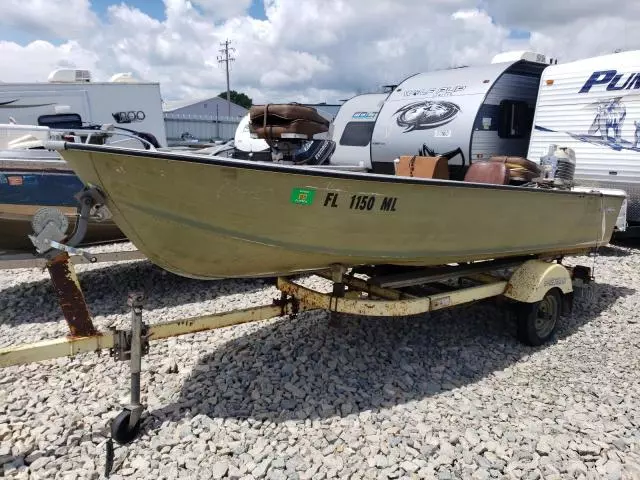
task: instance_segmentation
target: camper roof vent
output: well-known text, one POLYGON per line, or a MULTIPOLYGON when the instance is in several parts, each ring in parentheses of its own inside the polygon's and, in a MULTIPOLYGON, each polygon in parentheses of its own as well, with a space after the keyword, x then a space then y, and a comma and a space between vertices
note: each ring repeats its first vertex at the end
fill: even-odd
POLYGON ((545 55, 533 52, 527 51, 510 51, 500 53, 494 56, 491 62, 493 64, 497 63, 512 62, 520 60, 524 60, 532 62, 541 63, 545 64, 548 63, 545 55))
POLYGON ((91 76, 90 71, 86 70, 74 69, 57 69, 50 73, 48 77, 48 81, 54 83, 63 83, 86 82, 91 82, 91 76))
POLYGON ((138 80, 133 76, 132 72, 120 72, 122 73, 117 73, 111 76, 111 77, 108 82, 123 83, 131 83, 138 82, 138 80))

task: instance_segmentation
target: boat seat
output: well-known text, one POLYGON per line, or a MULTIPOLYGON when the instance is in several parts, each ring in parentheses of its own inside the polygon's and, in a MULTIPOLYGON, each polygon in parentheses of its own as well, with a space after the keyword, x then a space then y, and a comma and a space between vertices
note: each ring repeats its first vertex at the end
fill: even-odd
POLYGON ((410 156, 400 156, 398 161, 395 164, 395 174, 401 176, 442 179, 449 180, 448 158, 441 156, 420 156, 416 155, 410 156))
POLYGON ((541 175, 541 169, 540 165, 523 157, 511 156, 493 156, 488 160, 491 162, 497 162, 504 163, 507 167, 509 171, 511 180, 518 181, 531 181, 541 175))
POLYGON ((472 164, 468 169, 465 175, 464 182, 481 183, 503 185, 507 185, 510 180, 510 172, 505 163, 500 162, 480 161, 472 164))
POLYGON ((309 138, 316 134, 327 132, 329 129, 330 122, 318 113, 314 108, 296 104, 267 104, 263 105, 252 106, 249 112, 251 131, 257 134, 258 138, 281 138, 286 134, 294 134, 303 135, 309 138))
POLYGON ((286 134, 304 135, 308 139, 319 133, 323 133, 327 131, 322 125, 304 120, 295 120, 286 125, 269 125, 252 128, 253 132, 260 138, 264 139, 281 138, 286 138, 286 134))

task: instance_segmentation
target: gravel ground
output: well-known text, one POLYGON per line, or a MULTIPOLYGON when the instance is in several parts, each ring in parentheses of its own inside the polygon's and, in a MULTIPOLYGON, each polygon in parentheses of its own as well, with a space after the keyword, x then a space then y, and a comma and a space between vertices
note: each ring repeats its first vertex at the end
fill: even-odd
MULTIPOLYGON (((517 343, 514 327, 493 304, 475 305, 422 317, 383 319, 345 317, 339 327, 329 327, 327 313, 309 311, 293 319, 280 318, 153 343, 143 362, 143 401, 148 407, 140 438, 127 447, 116 447, 112 478, 187 479, 243 478, 248 479, 399 478, 640 479, 640 249, 627 247, 606 247, 596 261, 597 288, 592 303, 577 303, 574 314, 564 319, 552 343, 535 349, 517 343)), ((119 412, 128 390, 128 365, 103 355, 92 354, 0 370, 0 476, 13 479, 102 479, 109 420, 119 412)), ((149 323, 269 302, 278 291, 265 280, 198 282, 165 274, 144 260, 114 265, 85 265, 76 267, 96 323, 101 327, 128 323, 127 294, 130 289, 147 288, 144 318, 149 323)), ((56 337, 67 332, 45 272, 34 268, 2 272, 0 287, 0 346, 56 337)), ((573 257, 569 262, 593 265, 593 258, 573 257)), ((316 276, 305 282, 322 284, 316 276)))

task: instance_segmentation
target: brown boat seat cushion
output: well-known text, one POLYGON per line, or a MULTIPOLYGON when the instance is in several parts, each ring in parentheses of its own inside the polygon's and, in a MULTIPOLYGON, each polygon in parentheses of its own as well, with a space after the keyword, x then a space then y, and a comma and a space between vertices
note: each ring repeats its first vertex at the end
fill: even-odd
POLYGON ((309 137, 319 133, 323 133, 328 131, 330 123, 327 119, 320 115, 314 108, 296 104, 268 104, 252 106, 249 111, 251 131, 255 132, 260 138, 280 138, 284 134, 302 134, 309 137))
POLYGON ((541 167, 536 163, 523 157, 509 156, 493 156, 488 161, 504 163, 509 170, 511 179, 513 180, 530 181, 540 176, 541 172, 541 167))
POLYGON ((431 157, 431 156, 416 156, 401 156, 395 166, 395 174, 401 176, 442 179, 449 179, 448 161, 447 158, 440 156, 431 157))
POLYGON ((286 125, 277 125, 255 126, 252 129, 259 138, 281 138, 283 134, 301 134, 310 137, 316 134, 325 132, 326 130, 323 125, 313 122, 301 120, 295 120, 286 125))
POLYGON ((324 124, 328 127, 330 122, 318 113, 315 108, 293 103, 288 104, 275 104, 255 105, 251 107, 249 113, 251 122, 259 123, 263 123, 265 114, 267 117, 267 123, 287 123, 294 120, 306 120, 318 123, 324 124))
POLYGON ((468 169, 463 180, 466 182, 505 185, 509 183, 510 179, 510 174, 509 170, 503 162, 480 161, 472 164, 468 169))

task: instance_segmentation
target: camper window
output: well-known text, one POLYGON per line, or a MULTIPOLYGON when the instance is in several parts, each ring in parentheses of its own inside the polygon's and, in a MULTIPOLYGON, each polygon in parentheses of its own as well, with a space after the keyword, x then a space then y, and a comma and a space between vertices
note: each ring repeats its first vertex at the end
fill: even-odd
POLYGON ((498 134, 500 138, 522 138, 529 133, 531 127, 532 117, 532 112, 526 102, 509 100, 503 100, 500 104, 500 120, 498 130, 498 134))
POLYGON ((76 129, 83 128, 81 116, 75 113, 66 113, 62 114, 58 114, 42 115, 38 117, 38 126, 46 126, 53 129, 76 129))
POLYGON ((373 129, 375 122, 371 121, 362 122, 361 120, 347 123, 339 142, 340 145, 351 146, 364 146, 368 145, 372 136, 373 129))

